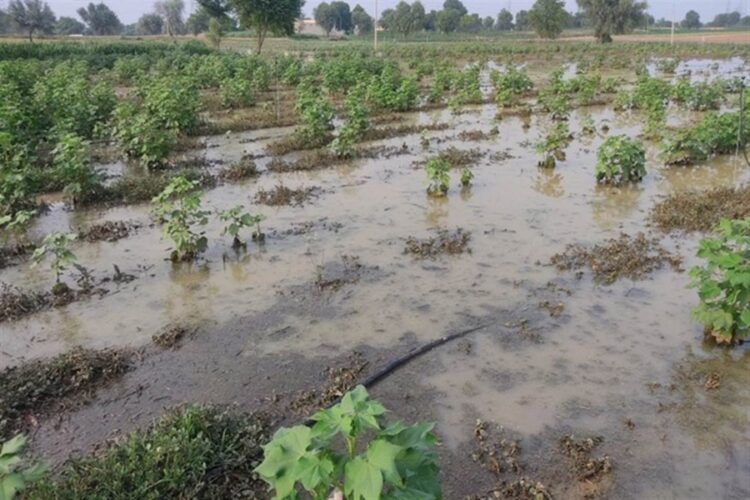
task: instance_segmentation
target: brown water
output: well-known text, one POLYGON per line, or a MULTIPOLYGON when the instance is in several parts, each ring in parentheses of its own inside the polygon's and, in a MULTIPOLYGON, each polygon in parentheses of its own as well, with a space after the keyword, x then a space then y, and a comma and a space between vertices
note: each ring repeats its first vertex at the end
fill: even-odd
MULTIPOLYGON (((749 375, 747 350, 726 351, 702 346, 702 330, 689 316, 697 301, 686 274, 663 269, 641 283, 626 280, 604 288, 544 264, 569 243, 595 243, 618 234, 645 231, 647 211, 662 194, 738 184, 750 180, 750 169, 735 157, 721 157, 690 169, 661 167, 656 148, 649 149, 648 175, 642 185, 617 189, 597 186, 594 177, 595 152, 605 136, 578 138, 580 117, 589 112, 599 126, 607 122, 613 134, 638 134, 642 116, 621 117, 602 107, 573 112, 569 128, 578 136, 554 171, 538 170, 534 145, 547 124, 544 117, 535 117, 528 132, 515 117, 498 122, 500 135, 492 141, 464 142, 454 138, 459 131, 494 127, 494 106, 483 106, 457 116, 443 110, 410 116, 416 122, 449 121, 450 130, 428 133, 432 146, 424 152, 416 135, 380 141, 383 146, 409 146, 406 154, 307 173, 267 174, 240 184, 224 185, 205 193, 204 205, 216 211, 241 203, 266 215, 267 244, 262 249, 249 243, 247 255, 236 256, 217 221, 206 227, 211 246, 200 263, 174 266, 167 261, 169 242, 161 240, 159 228, 150 225, 149 205, 71 212, 56 206, 36 223, 32 234, 82 227, 106 220, 134 220, 143 224, 136 234, 115 243, 77 244, 78 261, 99 276, 111 275, 112 264, 139 278, 127 285, 112 285, 110 294, 0 325, 0 367, 16 364, 21 358, 52 355, 74 346, 136 346, 146 344, 158 329, 173 322, 193 322, 207 327, 221 344, 222 324, 259 313, 291 298, 287 291, 315 279, 318 267, 349 254, 378 269, 373 278, 343 287, 336 314, 321 321, 302 314, 288 314, 284 336, 269 328, 244 347, 244 354, 284 357, 348 351, 362 345, 383 348, 396 347, 406 334, 424 343, 470 324, 487 323, 489 328, 472 336, 470 354, 447 346, 438 353, 440 369, 427 372, 418 382, 437 393, 438 431, 452 450, 469 440, 475 418, 489 419, 530 438, 560 431, 606 435, 616 467, 614 496, 622 498, 741 498, 750 495, 749 375), (427 198, 425 173, 413 163, 450 146, 465 149, 479 148, 485 155, 473 168, 476 177, 470 192, 459 192, 457 170, 446 200, 427 198), (437 227, 471 231, 471 254, 420 261, 402 253, 406 237, 429 237, 437 227), (255 192, 281 182, 290 187, 320 186, 324 193, 303 207, 270 208, 251 204, 255 192), (704 391, 700 375, 716 370, 723 373, 724 390, 704 391), (308 234, 282 236, 277 233, 304 222, 316 223, 308 234), (554 318, 538 306, 541 301, 564 304, 564 314, 554 318), (626 418, 635 421, 637 433, 624 428, 626 418), (494 161, 492 153, 507 153, 511 159, 494 161), (328 230, 329 224, 341 224, 339 231, 328 230)), ((256 153, 289 128, 206 138, 209 160, 236 161, 245 153, 256 153)), ((48 271, 25 264, 0 271, 0 280, 29 288, 47 288, 52 284, 48 271)), ((685 267, 694 264, 698 236, 666 237, 664 245, 685 257, 685 267)))

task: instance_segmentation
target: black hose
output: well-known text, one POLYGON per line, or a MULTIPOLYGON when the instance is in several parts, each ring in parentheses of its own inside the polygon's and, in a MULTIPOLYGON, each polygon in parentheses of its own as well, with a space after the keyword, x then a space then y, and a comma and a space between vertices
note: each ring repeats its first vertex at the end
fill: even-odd
MULTIPOLYGON (((445 336, 430 342, 412 350, 401 357, 391 362, 359 384, 369 389, 401 367, 418 357, 436 348, 454 340, 461 338, 490 326, 492 323, 481 325, 445 336)), ((341 397, 337 397, 323 409, 328 409, 340 402, 341 397)), ((311 426, 315 423, 311 418, 305 421, 304 425, 311 426)))

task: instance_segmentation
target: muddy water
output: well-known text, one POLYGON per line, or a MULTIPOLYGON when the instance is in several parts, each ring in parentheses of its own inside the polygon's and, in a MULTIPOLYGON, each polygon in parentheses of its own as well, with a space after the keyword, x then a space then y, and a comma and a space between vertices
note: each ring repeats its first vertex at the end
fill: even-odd
MULTIPOLYGON (((616 463, 613 496, 623 498, 739 498, 748 495, 750 381, 747 351, 726 352, 701 345, 702 331, 689 317, 697 299, 686 274, 664 269, 642 282, 623 281, 604 288, 546 265, 550 257, 572 243, 595 243, 623 232, 649 231, 645 219, 651 205, 666 193, 738 184, 750 180, 750 170, 737 158, 723 157, 689 169, 661 168, 656 148, 649 149, 648 176, 640 186, 617 189, 597 186, 594 180, 595 151, 606 136, 580 137, 580 119, 589 113, 600 128, 605 122, 614 134, 638 134, 641 116, 620 117, 610 110, 596 108, 574 112, 569 125, 576 138, 555 171, 538 170, 534 145, 549 124, 544 117, 535 117, 526 131, 517 117, 494 123, 495 107, 483 105, 456 116, 445 109, 408 117, 416 123, 450 122, 451 129, 427 133, 431 147, 424 151, 416 134, 378 142, 385 146, 407 146, 408 153, 308 173, 268 174, 239 184, 223 185, 205 193, 204 205, 216 211, 242 203, 266 216, 267 243, 261 248, 249 242, 247 254, 235 254, 217 221, 206 227, 211 246, 200 263, 176 266, 166 261, 169 245, 151 223, 148 205, 70 213, 57 206, 31 230, 37 235, 107 220, 134 220, 143 225, 134 235, 114 243, 80 244, 74 249, 79 261, 100 278, 110 275, 113 263, 138 279, 119 286, 107 282, 110 294, 0 325, 0 367, 15 364, 20 358, 52 355, 77 344, 92 347, 145 345, 159 328, 175 322, 198 324, 221 345, 224 324, 299 300, 299 293, 315 293, 311 286, 321 267, 354 255, 370 272, 330 296, 334 313, 320 316, 284 308, 283 327, 261 328, 229 364, 254 356, 276 356, 279 360, 325 353, 345 353, 360 346, 388 349, 407 339, 425 342, 472 324, 488 325, 461 349, 449 346, 435 354, 432 368, 414 376, 416 383, 434 393, 438 428, 447 448, 456 450, 469 439, 475 418, 494 421, 530 439, 558 438, 561 432, 605 436, 605 450, 616 463), (426 178, 418 162, 448 147, 480 150, 484 155, 473 167, 475 181, 469 192, 458 189, 458 171, 452 172, 449 197, 440 201, 425 196, 426 178), (406 237, 429 238, 437 228, 470 230, 471 254, 420 261, 402 253, 406 237), (323 191, 303 206, 275 208, 253 205, 253 194, 281 183, 289 187, 318 186, 323 191), (497 124, 500 136, 490 141, 471 142, 455 139, 460 130, 489 129, 497 124), (724 389, 705 391, 701 377, 714 370, 723 373, 724 389), (553 317, 540 303, 563 304, 563 314, 553 317), (311 229, 299 235, 284 232, 309 221, 311 229), (635 423, 635 431, 623 425, 628 418, 635 423)), ((289 128, 206 138, 206 158, 229 163, 248 153, 261 153, 266 143, 289 132, 289 128)), ((51 286, 50 275, 43 269, 22 265, 1 271, 0 280, 31 289, 51 286)), ((664 244, 693 265, 698 236, 666 237, 664 244)), ((232 385, 230 380, 216 380, 217 387, 232 385)), ((262 170, 269 158, 257 160, 262 170)))

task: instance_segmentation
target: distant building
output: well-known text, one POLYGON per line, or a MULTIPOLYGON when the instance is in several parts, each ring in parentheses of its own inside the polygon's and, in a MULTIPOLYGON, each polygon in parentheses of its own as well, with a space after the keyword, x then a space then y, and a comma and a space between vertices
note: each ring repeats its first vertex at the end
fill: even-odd
MULTIPOLYGON (((317 36, 324 37, 326 36, 325 30, 313 19, 309 18, 297 20, 295 29, 298 34, 317 36)), ((343 38, 346 34, 333 28, 330 34, 330 38, 343 38)))

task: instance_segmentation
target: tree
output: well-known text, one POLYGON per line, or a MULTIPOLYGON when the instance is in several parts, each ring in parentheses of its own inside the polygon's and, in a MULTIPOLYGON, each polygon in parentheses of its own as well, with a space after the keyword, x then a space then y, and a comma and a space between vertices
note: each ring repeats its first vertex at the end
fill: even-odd
POLYGON ((483 29, 488 31, 493 29, 495 24, 495 20, 492 16, 488 16, 483 19, 482 24, 483 29))
POLYGON ((163 21, 161 16, 154 13, 142 15, 139 19, 136 26, 136 35, 158 35, 162 33, 163 29, 163 21))
POLYGON ((736 12, 725 13, 716 15, 714 19, 710 24, 710 26, 715 27, 731 27, 735 26, 739 24, 741 20, 741 13, 734 11, 736 12))
POLYGON ((188 18, 185 23, 185 26, 188 32, 197 35, 208 31, 209 21, 214 18, 207 9, 200 5, 188 18))
POLYGON ((336 24, 336 13, 329 3, 323 2, 314 9, 313 14, 316 23, 323 29, 327 36, 330 36, 330 33, 334 28, 336 24))
POLYGON ((211 17, 209 21, 208 30, 208 38, 210 42, 211 42, 215 49, 219 50, 221 45, 221 41, 224 35, 224 31, 222 23, 219 19, 215 17, 211 17))
POLYGON ((423 31, 435 31, 437 28, 436 24, 437 20, 437 11, 432 10, 425 15, 423 27, 423 31))
POLYGON ((33 32, 38 31, 45 33, 51 33, 55 26, 56 19, 54 14, 48 4, 39 0, 12 0, 8 7, 8 14, 17 25, 28 32, 29 41, 33 43, 33 32))
POLYGON ((437 13, 436 24, 438 30, 444 33, 449 33, 454 32, 458 29, 462 15, 458 10, 450 9, 440 11, 437 13))
POLYGON ((367 13, 361 5, 357 4, 351 12, 352 25, 353 25, 355 31, 360 35, 365 35, 372 32, 374 24, 372 17, 367 13))
POLYGON ((90 2, 87 7, 78 9, 77 12, 83 21, 88 25, 88 29, 91 34, 100 36, 103 35, 114 35, 118 34, 122 31, 123 26, 116 14, 104 3, 95 4, 90 2))
POLYGON ((468 14, 468 10, 460 0, 445 0, 443 7, 444 10, 453 10, 458 11, 461 16, 468 14))
POLYGON ((562 32, 568 21, 568 14, 564 7, 564 0, 537 0, 529 12, 529 23, 540 37, 552 39, 557 38, 562 32))
POLYGON ((631 0, 577 0, 579 7, 586 16, 589 24, 594 27, 595 35, 598 40, 603 43, 612 43, 612 35, 628 33, 642 23, 647 5, 646 1, 631 0))
POLYGON ((518 31, 526 31, 530 28, 529 17, 529 12, 525 10, 521 10, 516 13, 515 20, 515 29, 518 31))
POLYGON ((473 15, 466 14, 460 18, 459 22, 459 26, 458 30, 462 32, 469 33, 475 33, 481 30, 482 24, 481 20, 477 14, 471 14, 473 15))
MULTIPOLYGON (((226 18, 228 18, 232 8, 228 0, 198 0, 199 8, 198 10, 202 10, 210 17, 218 18, 221 22, 226 18)), ((227 24, 223 23, 221 24, 225 25, 227 24)))
POLYGON ((69 17, 64 16, 59 18, 55 25, 54 32, 59 35, 63 35, 65 36, 77 34, 82 34, 85 30, 85 25, 76 19, 69 17))
POLYGON ((171 37, 184 32, 184 25, 183 18, 184 4, 183 0, 161 0, 156 2, 154 6, 157 14, 160 15, 163 21, 163 27, 167 34, 171 37))
POLYGON ((502 9, 498 15, 497 21, 495 25, 495 28, 500 31, 509 31, 513 29, 513 16, 510 11, 506 9, 502 9))
POLYGON ((257 38, 257 54, 261 53, 264 41, 269 33, 288 36, 294 34, 295 20, 301 17, 304 0, 229 0, 239 19, 242 26, 255 31, 257 38))
POLYGON ((393 31, 402 35, 405 37, 409 34, 415 31, 421 30, 424 24, 425 16, 424 6, 418 0, 411 5, 402 0, 397 5, 393 12, 392 27, 393 31))
POLYGON ((695 10, 691 10, 686 13, 684 20, 680 23, 682 27, 688 29, 699 29, 702 25, 700 20, 700 16, 695 10))
POLYGON ((349 7, 348 3, 341 1, 334 1, 329 5, 335 14, 335 28, 340 32, 350 34, 353 29, 350 7, 349 7))

